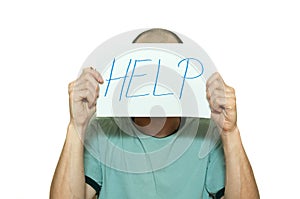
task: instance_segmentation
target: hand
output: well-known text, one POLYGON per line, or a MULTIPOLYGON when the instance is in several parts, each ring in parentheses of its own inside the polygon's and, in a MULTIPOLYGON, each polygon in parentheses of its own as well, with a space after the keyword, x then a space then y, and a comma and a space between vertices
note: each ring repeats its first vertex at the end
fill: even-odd
POLYGON ((225 84, 224 80, 222 78, 219 73, 215 73, 207 80, 206 89, 207 95, 207 99, 209 103, 211 111, 211 116, 217 125, 221 133, 225 133, 232 132, 237 129, 237 118, 236 103, 236 99, 235 92, 233 88, 225 84))
POLYGON ((97 99, 99 95, 99 83, 102 84, 103 80, 100 74, 95 69, 91 68, 85 68, 79 78, 69 84, 69 99, 70 119, 70 123, 80 130, 84 129, 87 125, 90 119, 96 110, 96 105, 97 99))

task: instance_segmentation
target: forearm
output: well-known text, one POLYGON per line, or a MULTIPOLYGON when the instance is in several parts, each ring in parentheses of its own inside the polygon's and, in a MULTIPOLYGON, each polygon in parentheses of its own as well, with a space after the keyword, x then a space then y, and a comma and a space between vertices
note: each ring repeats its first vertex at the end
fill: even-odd
POLYGON ((54 174, 51 186, 50 193, 50 198, 78 198, 82 199, 85 195, 85 183, 84 174, 83 153, 84 147, 82 142, 74 125, 69 124, 66 138, 60 158, 54 174))
POLYGON ((244 149, 241 140, 240 134, 237 128, 233 132, 223 133, 222 136, 222 140, 224 148, 226 168, 226 180, 225 195, 225 199, 255 199, 259 198, 259 194, 252 169, 244 149))

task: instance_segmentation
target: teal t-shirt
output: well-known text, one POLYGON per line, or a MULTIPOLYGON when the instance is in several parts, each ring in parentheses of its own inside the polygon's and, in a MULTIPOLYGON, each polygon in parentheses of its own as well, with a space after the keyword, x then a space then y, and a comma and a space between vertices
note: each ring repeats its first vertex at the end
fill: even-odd
POLYGON ((157 138, 145 135, 138 131, 130 118, 94 118, 90 123, 86 133, 85 142, 84 164, 85 168, 85 176, 97 187, 101 188, 99 198, 104 199, 170 199, 182 199, 186 198, 190 199, 209 198, 209 194, 215 194, 225 186, 225 167, 223 147, 214 124, 209 119, 189 118, 182 118, 180 127, 177 132, 169 136, 162 138, 157 138))

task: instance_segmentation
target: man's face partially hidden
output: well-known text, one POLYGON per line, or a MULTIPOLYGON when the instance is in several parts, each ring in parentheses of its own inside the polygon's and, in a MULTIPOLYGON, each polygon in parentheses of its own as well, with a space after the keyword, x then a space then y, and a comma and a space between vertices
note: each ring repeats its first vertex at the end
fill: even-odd
MULTIPOLYGON (((180 122, 180 117, 135 117, 137 118, 133 118, 133 120, 137 128, 143 133, 151 136, 158 137, 165 137, 172 134, 179 128, 180 122)), ((182 43, 182 41, 173 33, 167 30, 161 29, 151 29, 151 30, 141 33, 134 41, 134 43, 182 43)))

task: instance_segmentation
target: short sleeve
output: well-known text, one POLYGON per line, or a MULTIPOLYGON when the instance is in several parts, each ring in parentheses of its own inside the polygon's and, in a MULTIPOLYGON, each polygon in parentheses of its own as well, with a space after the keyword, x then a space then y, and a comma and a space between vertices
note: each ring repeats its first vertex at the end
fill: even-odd
POLYGON ((102 178, 102 172, 101 165, 99 159, 96 158, 96 154, 100 154, 98 152, 99 149, 97 139, 97 130, 96 126, 98 126, 93 122, 91 122, 87 129, 86 134, 85 140, 84 159, 84 164, 85 180, 87 184, 88 184, 95 189, 95 190, 98 196, 103 182, 102 178))
POLYGON ((219 140, 215 147, 211 152, 209 156, 209 161, 206 175, 206 181, 205 183, 206 189, 209 193, 214 195, 223 191, 224 193, 225 181, 225 161, 223 147, 221 140, 219 140))

